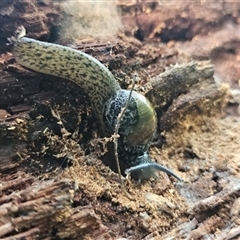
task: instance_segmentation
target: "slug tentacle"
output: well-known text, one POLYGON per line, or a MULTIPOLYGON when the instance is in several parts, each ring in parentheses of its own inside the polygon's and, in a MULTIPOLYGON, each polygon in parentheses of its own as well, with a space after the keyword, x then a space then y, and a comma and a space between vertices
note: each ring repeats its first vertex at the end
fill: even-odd
MULTIPOLYGON (((126 101, 129 97, 129 91, 121 89, 120 86, 110 71, 101 63, 96 59, 89 55, 71 48, 55 44, 38 41, 27 37, 19 37, 14 44, 14 54, 18 62, 24 66, 35 71, 65 78, 77 84, 85 90, 89 97, 92 105, 93 110, 102 125, 104 132, 108 135, 113 134, 118 116, 121 110, 125 106, 126 101)), ((158 170, 164 171, 180 180, 180 178, 170 170, 159 164, 152 162, 147 152, 154 133, 156 129, 157 122, 155 110, 144 96, 134 91, 133 90, 129 104, 120 123, 119 133, 120 137, 118 141, 118 152, 122 173, 130 174, 139 180, 148 179, 155 176, 154 173, 158 170)))

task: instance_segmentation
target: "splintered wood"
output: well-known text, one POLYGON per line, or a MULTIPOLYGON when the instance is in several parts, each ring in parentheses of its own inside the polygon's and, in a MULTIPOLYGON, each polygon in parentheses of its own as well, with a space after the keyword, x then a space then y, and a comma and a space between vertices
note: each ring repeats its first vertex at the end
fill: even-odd
POLYGON ((100 220, 94 212, 93 208, 89 205, 87 206, 72 208, 73 195, 73 191, 70 183, 66 181, 56 181, 52 180, 46 181, 40 181, 33 177, 22 172, 18 172, 2 179, 0 189, 1 194, 0 203, 0 238, 5 237, 4 239, 42 239, 52 236, 53 238, 64 239, 68 237, 75 239, 86 234, 93 238, 102 236, 103 237, 108 237, 108 231, 106 227, 102 225, 100 220))

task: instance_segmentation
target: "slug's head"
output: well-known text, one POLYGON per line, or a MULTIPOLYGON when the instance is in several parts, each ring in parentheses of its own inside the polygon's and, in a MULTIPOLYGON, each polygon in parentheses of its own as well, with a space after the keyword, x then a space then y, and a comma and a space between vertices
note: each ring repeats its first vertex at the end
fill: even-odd
MULTIPOLYGON (((134 91, 133 92, 129 104, 120 122, 119 134, 120 134, 119 144, 120 164, 123 171, 126 175, 130 175, 140 183, 143 179, 158 178, 157 171, 163 171, 179 180, 182 179, 169 169, 151 160, 147 151, 151 140, 156 129, 157 120, 155 111, 148 100, 143 96, 134 91)), ((104 122, 107 128, 113 133, 116 125, 119 114, 129 98, 130 91, 126 90, 119 90, 116 94, 109 99, 105 104, 103 115, 104 122)))
MULTIPOLYGON (((148 146, 151 140, 156 129, 157 120, 156 119, 156 114, 154 109, 151 105, 149 101, 142 95, 134 91, 133 90, 129 104, 125 112, 120 124, 119 133, 123 139, 123 141, 131 146, 148 146)), ((125 107, 127 101, 129 97, 130 91, 121 89, 105 103, 103 115, 104 120, 106 127, 111 129, 112 133, 114 130, 117 122, 117 118, 123 107, 125 107)))

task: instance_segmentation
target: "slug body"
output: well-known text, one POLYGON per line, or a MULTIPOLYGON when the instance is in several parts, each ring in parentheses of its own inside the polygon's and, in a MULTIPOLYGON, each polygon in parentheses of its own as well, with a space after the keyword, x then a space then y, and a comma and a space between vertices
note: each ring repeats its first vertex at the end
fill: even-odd
MULTIPOLYGON (((106 135, 110 136, 114 131, 118 116, 129 97, 130 91, 122 89, 110 71, 101 63, 93 57, 80 51, 75 50, 71 48, 49 43, 42 42, 29 38, 23 37, 14 42, 14 54, 17 61, 24 66, 35 71, 65 78, 81 86, 89 96, 94 113, 98 118, 106 135)), ((118 152, 122 173, 130 174, 140 181, 143 179, 148 179, 156 176, 155 172, 159 170, 166 172, 180 180, 181 179, 170 170, 157 163, 152 162, 147 152, 149 147, 150 142, 156 129, 156 115, 155 111, 148 100, 142 95, 133 91, 131 97, 130 102, 121 121, 119 131, 120 136, 118 152)))

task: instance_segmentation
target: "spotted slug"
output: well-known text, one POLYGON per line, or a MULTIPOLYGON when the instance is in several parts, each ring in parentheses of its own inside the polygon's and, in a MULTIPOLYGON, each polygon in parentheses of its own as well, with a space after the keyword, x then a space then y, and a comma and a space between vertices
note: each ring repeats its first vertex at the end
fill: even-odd
MULTIPOLYGON (((80 51, 67 47, 56 44, 43 42, 25 37, 21 37, 14 42, 14 55, 18 63, 34 71, 61 77, 69 80, 80 86, 88 95, 90 99, 92 108, 94 113, 100 122, 104 133, 108 136, 114 133, 117 118, 121 110, 125 105, 131 91, 122 89, 110 71, 103 64, 93 57, 80 51)), ((163 171, 179 180, 182 180, 176 174, 169 169, 151 160, 148 152, 149 146, 156 128, 157 121, 155 111, 148 100, 142 95, 133 91, 127 108, 121 121, 119 130, 118 151, 120 166, 123 174, 131 174, 134 178, 140 182, 144 179, 149 179, 153 177, 157 178, 156 171, 163 171)))

